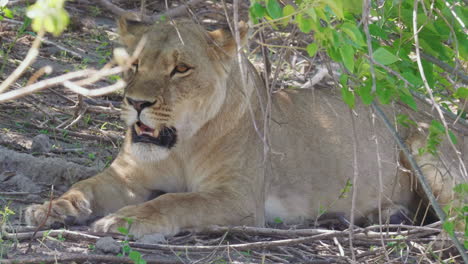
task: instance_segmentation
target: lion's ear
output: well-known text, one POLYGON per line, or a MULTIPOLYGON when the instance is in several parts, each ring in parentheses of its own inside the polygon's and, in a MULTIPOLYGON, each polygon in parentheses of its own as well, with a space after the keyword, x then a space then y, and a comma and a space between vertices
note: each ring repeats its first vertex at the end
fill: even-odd
POLYGON ((134 47, 139 41, 143 35, 147 30, 150 26, 150 24, 143 22, 140 17, 137 13, 126 13, 119 18, 118 23, 118 32, 120 36, 122 43, 128 47, 134 47))
MULTIPOLYGON (((217 47, 221 48, 223 52, 229 56, 234 56, 236 53, 237 46, 235 38, 232 33, 228 30, 224 29, 219 29, 207 33, 209 34, 214 43, 217 47)), ((247 43, 247 39, 248 27, 246 23, 241 20, 238 25, 239 32, 240 36, 240 45, 242 46, 247 43)))

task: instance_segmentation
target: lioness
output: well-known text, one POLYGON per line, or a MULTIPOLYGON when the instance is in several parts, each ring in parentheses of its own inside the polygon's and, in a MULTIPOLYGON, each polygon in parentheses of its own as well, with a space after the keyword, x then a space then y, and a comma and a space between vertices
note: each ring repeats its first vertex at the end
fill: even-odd
MULTIPOLYGON (((74 184, 69 191, 53 201, 47 223, 64 222, 84 223, 91 219, 105 216, 92 225, 95 231, 116 231, 119 226, 126 226, 126 218, 133 218, 130 233, 137 237, 154 232, 171 235, 183 230, 199 230, 210 225, 262 225, 279 217, 285 222, 292 223, 319 217, 325 212, 339 214, 348 220, 350 216, 352 190, 357 187, 354 216, 357 224, 376 219, 380 192, 381 196, 383 222, 399 223, 411 218, 418 201, 408 169, 399 169, 401 158, 391 135, 379 120, 373 125, 368 108, 358 105, 355 110, 358 177, 357 185, 349 188, 353 178, 353 143, 352 120, 348 108, 332 89, 301 90, 282 91, 271 95, 271 105, 267 104, 268 95, 263 82, 249 62, 242 60, 243 69, 239 66, 236 42, 228 30, 205 31, 200 25, 187 20, 147 25, 123 18, 118 22, 122 42, 132 51, 142 36, 146 35, 148 40, 132 72, 128 72, 122 116, 128 126, 124 146, 111 166, 98 175, 74 184), (374 135, 378 138, 381 169, 378 165, 374 135), (152 199, 155 190, 166 193, 152 199)), ((50 205, 46 202, 42 205, 33 205, 26 209, 26 221, 32 225, 39 225, 45 218, 50 205)), ((437 190, 446 203, 451 197, 452 180, 448 179, 437 190)), ((247 27, 240 23, 240 36, 243 41, 247 35, 247 27)), ((412 147, 423 142, 420 136, 409 141, 412 147)), ((411 139, 410 131, 401 131, 406 139, 411 139)), ((423 157, 431 164, 436 164, 435 158, 423 157)), ((429 166, 431 171, 446 170, 429 166)))

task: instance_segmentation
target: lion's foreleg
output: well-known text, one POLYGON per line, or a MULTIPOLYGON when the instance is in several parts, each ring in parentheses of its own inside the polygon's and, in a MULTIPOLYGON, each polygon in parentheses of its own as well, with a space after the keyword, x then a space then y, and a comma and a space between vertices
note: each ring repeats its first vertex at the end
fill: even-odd
POLYGON ((82 224, 89 220, 115 211, 127 205, 143 202, 147 196, 149 191, 139 190, 135 190, 135 188, 128 184, 125 178, 115 173, 114 169, 108 169, 103 172, 92 177, 74 184, 68 191, 58 198, 53 200, 50 206, 48 201, 41 205, 33 205, 28 207, 25 212, 25 219, 28 224, 36 226, 42 224, 46 218, 45 226, 49 226, 56 222, 68 224, 73 224, 75 223, 82 224))
POLYGON ((211 191, 191 193, 175 193, 165 194, 155 199, 139 205, 125 207, 114 213, 96 222, 93 226, 94 230, 103 232, 116 231, 118 227, 126 226, 128 217, 133 219, 130 229, 130 233, 137 237, 152 233, 161 233, 167 235, 172 235, 177 233, 182 230, 189 229, 199 230, 210 225, 218 225, 247 224, 252 225, 254 222, 253 209, 247 203, 247 197, 224 190, 222 191, 211 191))

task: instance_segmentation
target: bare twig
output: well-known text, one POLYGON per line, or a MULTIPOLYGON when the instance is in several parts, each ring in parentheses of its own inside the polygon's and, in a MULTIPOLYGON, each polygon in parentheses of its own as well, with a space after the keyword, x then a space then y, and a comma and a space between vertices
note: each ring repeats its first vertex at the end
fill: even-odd
MULTIPOLYGON (((160 19, 162 18, 160 17, 166 16, 174 18, 175 17, 180 16, 189 8, 203 1, 201 0, 192 0, 184 4, 179 6, 175 8, 169 10, 162 14, 157 14, 150 16, 142 14, 140 16, 141 21, 147 23, 152 23, 160 19)), ((113 13, 118 16, 121 16, 127 13, 129 12, 115 5, 109 1, 107 0, 98 0, 100 5, 113 13)))
POLYGON ((468 75, 467 75, 462 72, 457 70, 448 64, 430 55, 422 52, 421 51, 420 56, 430 62, 436 65, 447 72, 451 74, 456 78, 458 78, 462 80, 464 84, 468 83, 468 75))
MULTIPOLYGON (((386 71, 390 73, 402 81, 407 85, 412 87, 416 87, 411 83, 404 77, 401 74, 387 66, 383 65, 373 59, 373 63, 378 66, 381 67, 386 71)), ((423 102, 432 106, 432 101, 422 94, 410 89, 410 92, 419 99, 423 101, 423 102)), ((443 108, 440 109, 444 112, 445 116, 446 114, 450 119, 454 120, 457 120, 457 115, 454 114, 448 111, 443 108)), ((468 121, 467 121, 463 119, 459 119, 457 123, 463 125, 464 127, 468 127, 468 121)))
POLYGON ((121 89, 125 87, 126 83, 122 80, 118 80, 115 84, 105 87, 91 90, 80 86, 75 84, 75 83, 69 81, 65 81, 63 84, 65 87, 76 93, 86 96, 99 96, 114 92, 121 89))
MULTIPOLYGON (((464 179, 468 181, 468 173, 465 165, 461 157, 460 152, 456 147, 450 137, 448 126, 443 113, 440 106, 436 102, 431 88, 425 75, 421 59, 419 40, 417 20, 417 12, 419 0, 414 0, 413 17, 413 35, 415 46, 416 56, 416 60, 421 78, 422 78, 424 86, 432 102, 433 106, 436 110, 439 116, 439 118, 443 125, 445 129, 445 133, 447 137, 449 143, 455 152, 460 164, 460 171, 464 179)), ((439 217, 445 215, 440 215, 437 213, 439 217)), ((443 220, 444 218, 440 218, 443 220)), ((468 255, 467 260, 468 262, 468 255)))
MULTIPOLYGON (((410 164, 411 167, 423 189, 425 194, 429 200, 437 215, 442 221, 446 221, 446 216, 435 198, 430 186, 427 182, 425 177, 422 172, 405 143, 386 116, 377 104, 374 101, 372 104, 373 109, 382 120, 393 136, 397 144, 402 151, 410 164)), ((449 234, 452 240, 462 256, 466 263, 468 263, 468 258, 465 252, 463 247, 456 236, 449 234)))
MULTIPOLYGON (((111 3, 110 1, 106 0, 99 0, 98 2, 101 6, 110 11, 114 14, 118 16, 121 16, 129 12, 111 3)), ((145 15, 144 17, 146 17, 145 15)))
POLYGON ((190 8, 203 1, 204 0, 191 0, 185 4, 179 6, 175 8, 169 10, 162 14, 155 15, 151 16, 151 21, 149 22, 153 22, 156 21, 160 19, 164 16, 168 16, 173 18, 179 16, 180 16, 186 12, 186 10, 190 8))
POLYGON ((357 190, 357 183, 359 175, 358 160, 358 141, 354 115, 352 109, 349 109, 349 113, 351 121, 352 126, 353 148, 353 181, 351 202, 350 219, 350 224, 349 229, 350 227, 349 238, 349 244, 353 261, 357 260, 356 259, 353 244, 354 218, 354 214, 356 206, 357 190))
POLYGON ((0 192, 0 196, 23 196, 23 195, 25 196, 31 194, 30 192, 0 192))
POLYGON ((51 74, 53 70, 54 69, 50 66, 48 65, 41 68, 32 75, 26 84, 26 86, 30 85, 36 82, 38 78, 45 74, 51 74))
MULTIPOLYGON (((89 261, 93 262, 97 261, 99 263, 136 263, 128 257, 107 255, 90 254, 62 253, 55 255, 51 256, 39 257, 26 258, 16 259, 6 259, 0 260, 0 264, 25 264, 48 263, 69 263, 80 262, 80 263, 89 261)), ((181 262, 167 259, 159 258, 145 258, 146 263, 171 264, 181 262)))
POLYGON ((39 47, 40 45, 45 32, 44 30, 41 30, 37 35, 33 43, 26 56, 19 66, 9 75, 7 79, 0 84, 0 93, 2 93, 14 82, 21 76, 26 69, 28 67, 34 62, 36 58, 39 53, 39 47))
POLYGON ((368 56, 371 58, 369 63, 372 80, 372 92, 376 92, 376 81, 374 65, 373 60, 373 56, 372 41, 369 29, 369 19, 371 4, 370 5, 370 0, 363 0, 362 13, 362 18, 361 20, 363 24, 363 28, 366 36, 368 51, 368 56))
POLYGON ((381 243, 387 262, 391 262, 390 261, 386 248, 383 237, 382 222, 382 203, 383 183, 382 170, 383 170, 382 166, 382 162, 380 154, 380 149, 378 137, 376 128, 375 123, 375 114, 371 111, 371 116, 373 131, 374 140, 376 148, 376 155, 378 171, 379 192, 378 197, 378 216, 379 230, 381 234, 381 243))
POLYGON ((76 240, 77 241, 90 241, 94 242, 100 238, 100 237, 83 233, 81 232, 65 230, 43 230, 45 231, 32 232, 14 233, 4 232, 3 234, 4 238, 10 239, 25 240, 29 239, 31 240, 35 238, 40 238, 47 234, 47 236, 54 237, 62 236, 62 237, 76 240))
POLYGON ((28 254, 31 249, 32 245, 33 239, 39 230, 43 227, 44 227, 50 215, 52 206, 52 202, 54 198, 54 185, 52 185, 50 195, 50 199, 47 212, 44 219, 43 220, 37 227, 30 239, 27 249, 25 253, 28 254))
POLYGON ((6 101, 13 100, 31 93, 35 92, 51 87, 61 84, 65 81, 74 79, 82 77, 88 76, 97 71, 88 69, 69 73, 48 79, 41 81, 25 87, 4 93, 0 95, 0 103, 6 101))

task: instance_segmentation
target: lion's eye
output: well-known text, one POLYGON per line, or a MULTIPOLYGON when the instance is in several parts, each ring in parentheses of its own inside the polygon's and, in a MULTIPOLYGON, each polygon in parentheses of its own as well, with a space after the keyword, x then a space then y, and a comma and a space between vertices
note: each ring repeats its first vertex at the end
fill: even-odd
POLYGON ((178 64, 173 70, 170 75, 171 77, 177 73, 180 74, 186 73, 192 68, 184 64, 178 64))

